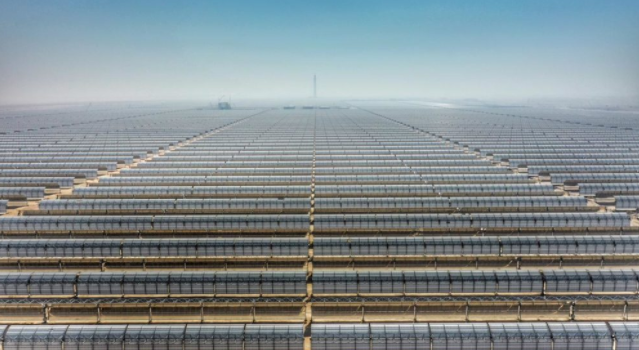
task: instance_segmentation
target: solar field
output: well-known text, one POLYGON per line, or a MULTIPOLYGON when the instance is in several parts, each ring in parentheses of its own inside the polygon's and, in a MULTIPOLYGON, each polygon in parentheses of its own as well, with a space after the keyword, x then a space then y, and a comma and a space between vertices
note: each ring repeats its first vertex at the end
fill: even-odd
POLYGON ((437 106, 408 102, 354 101, 330 108, 296 109, 254 105, 243 109, 213 110, 180 105, 127 107, 0 109, 0 340, 2 349, 323 349, 327 350, 438 349, 635 349, 639 348, 639 128, 636 115, 619 112, 497 106, 437 106))

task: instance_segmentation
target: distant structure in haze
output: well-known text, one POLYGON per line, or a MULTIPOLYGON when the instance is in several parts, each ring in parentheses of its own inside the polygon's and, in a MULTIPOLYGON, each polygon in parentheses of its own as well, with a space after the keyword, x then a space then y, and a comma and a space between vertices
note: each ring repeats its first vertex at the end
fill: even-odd
POLYGON ((229 101, 223 101, 221 100, 225 97, 223 96, 218 99, 218 109, 223 110, 228 110, 232 109, 230 103, 230 98, 229 96, 229 101))
POLYGON ((313 97, 316 98, 317 98, 317 82, 316 75, 314 75, 313 82, 313 97))

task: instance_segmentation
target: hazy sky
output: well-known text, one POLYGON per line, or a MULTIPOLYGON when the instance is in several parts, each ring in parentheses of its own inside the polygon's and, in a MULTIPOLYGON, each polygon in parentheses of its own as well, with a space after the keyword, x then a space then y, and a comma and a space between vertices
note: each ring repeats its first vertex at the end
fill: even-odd
POLYGON ((371 97, 487 98, 639 96, 639 0, 608 0, 400 1, 351 0, 285 1, 272 0, 176 1, 97 0, 0 0, 0 104, 40 102, 206 98, 222 94, 233 94, 238 97, 309 96, 312 91, 312 75, 317 72, 320 96, 371 97))

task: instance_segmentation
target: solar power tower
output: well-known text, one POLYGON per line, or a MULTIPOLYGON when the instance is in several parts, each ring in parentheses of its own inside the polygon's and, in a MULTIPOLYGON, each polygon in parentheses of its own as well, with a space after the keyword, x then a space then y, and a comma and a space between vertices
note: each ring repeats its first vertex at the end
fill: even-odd
POLYGON ((636 217, 639 200, 639 137, 635 117, 621 113, 597 117, 585 111, 490 106, 466 108, 409 102, 338 101, 333 104, 345 108, 277 109, 260 102, 242 109, 185 109, 183 105, 131 108, 3 109, 0 113, 0 321, 1 349, 413 349, 637 349, 639 335, 639 240, 636 217))

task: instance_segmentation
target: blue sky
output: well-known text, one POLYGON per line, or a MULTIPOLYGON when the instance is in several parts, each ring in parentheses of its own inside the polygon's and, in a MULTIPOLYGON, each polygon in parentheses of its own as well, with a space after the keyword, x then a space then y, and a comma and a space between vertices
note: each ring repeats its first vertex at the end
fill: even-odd
POLYGON ((247 97, 303 97, 311 94, 312 75, 317 72, 320 95, 330 97, 404 97, 506 99, 547 97, 580 98, 639 95, 639 1, 542 0, 498 1, 378 1, 374 0, 310 1, 237 1, 45 0, 0 0, 0 104, 46 102, 158 99, 198 99, 223 94, 247 97))

